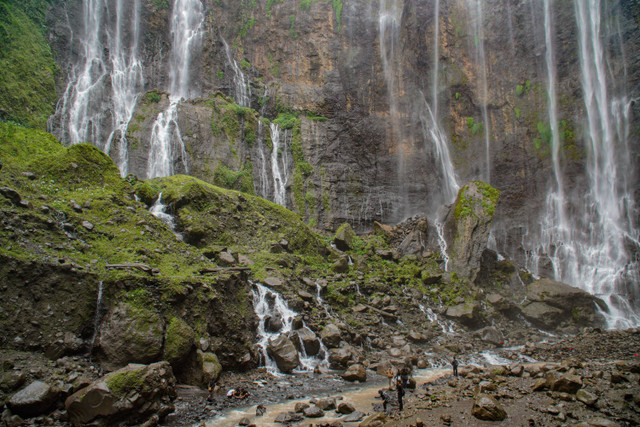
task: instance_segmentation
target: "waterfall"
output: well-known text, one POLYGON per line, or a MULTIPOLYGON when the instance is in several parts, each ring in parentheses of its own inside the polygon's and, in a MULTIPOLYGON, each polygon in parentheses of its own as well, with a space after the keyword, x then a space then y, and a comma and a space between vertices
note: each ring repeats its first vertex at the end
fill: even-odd
MULTIPOLYGON (((111 155, 113 142, 117 143, 115 161, 124 177, 128 172, 128 143, 126 139, 126 130, 131 119, 139 95, 142 91, 144 83, 141 60, 138 56, 138 47, 140 36, 140 0, 87 0, 81 3, 83 8, 82 23, 83 29, 78 36, 81 46, 77 62, 70 66, 66 90, 56 106, 56 112, 50 119, 49 130, 65 143, 72 144, 83 142, 89 142, 111 155)), ((71 29, 71 39, 76 36, 71 29)))
POLYGON ((451 203, 455 198, 459 189, 449 151, 447 138, 445 133, 440 126, 439 117, 439 101, 438 97, 439 89, 439 47, 440 31, 439 18, 440 0, 436 0, 434 14, 434 40, 433 71, 431 107, 424 96, 421 92, 421 96, 424 101, 424 108, 421 112, 420 116, 423 126, 423 130, 425 142, 431 139, 436 149, 436 155, 440 162, 443 177, 442 194, 443 197, 442 204, 451 203))
MULTIPOLYGON (((640 325, 640 293, 638 288, 640 266, 626 248, 640 246, 640 232, 634 223, 633 204, 633 189, 628 187, 635 170, 629 147, 630 101, 627 97, 624 77, 611 75, 612 66, 609 49, 620 39, 617 17, 608 15, 606 5, 597 0, 576 0, 574 4, 577 24, 581 79, 586 114, 584 131, 587 157, 586 164, 586 191, 573 201, 562 190, 562 172, 559 165, 561 143, 559 139, 557 126, 553 130, 554 92, 553 71, 549 71, 550 118, 554 135, 552 156, 557 188, 549 194, 545 221, 542 226, 539 247, 532 249, 530 257, 533 267, 539 250, 550 257, 556 279, 580 287, 601 298, 608 304, 609 312, 605 314, 610 328, 622 328, 640 325), (569 218, 563 211, 568 208, 577 213, 569 218)), ((547 35, 547 67, 553 67, 552 43, 547 35)), ((550 7, 545 3, 545 25, 550 26, 550 7)), ((548 35, 552 29, 545 28, 548 35)))
POLYGON ((484 0, 467 0, 467 9, 473 12, 471 22, 474 46, 475 58, 476 67, 479 67, 479 83, 482 94, 482 103, 481 107, 485 144, 485 170, 482 178, 485 182, 490 183, 491 179, 490 139, 488 109, 487 110, 488 96, 487 69, 484 47, 484 13, 483 6, 484 0))
POLYGON ((289 172, 291 165, 291 159, 289 158, 288 151, 287 137, 289 132, 286 130, 282 131, 277 124, 271 123, 270 125, 272 144, 271 164, 272 168, 273 185, 274 193, 273 202, 286 207, 286 186, 289 180, 289 172))
POLYGON ((201 45, 201 27, 204 20, 204 11, 200 0, 174 0, 171 24, 172 47, 169 60, 169 96, 170 106, 164 111, 159 113, 153 126, 152 130, 147 168, 147 178, 169 176, 175 174, 174 163, 177 159, 181 159, 184 172, 188 173, 187 156, 177 120, 178 116, 178 105, 180 101, 190 96, 190 76, 192 56, 201 45))
POLYGON ((98 292, 96 303, 96 310, 94 320, 94 328, 89 350, 89 357, 91 357, 99 329, 100 323, 102 316, 102 310, 103 288, 103 281, 99 281, 98 292))
MULTIPOLYGON (((267 369, 273 373, 279 372, 276 363, 269 356, 267 352, 269 341, 282 334, 288 335, 293 329, 293 321, 296 317, 297 313, 290 309, 285 301, 280 294, 258 283, 254 283, 253 296, 254 309, 259 320, 258 327, 258 344, 261 349, 267 369), (282 320, 282 328, 277 332, 268 332, 266 326, 266 321, 268 317, 274 315, 278 317, 282 320)), ((300 366, 306 370, 313 370, 318 362, 324 362, 312 357, 308 357, 304 350, 304 346, 300 345, 302 352, 300 360, 300 366)), ((327 357, 328 351, 319 339, 320 347, 319 353, 327 357)))
POLYGON ((234 79, 235 99, 238 105, 245 107, 251 107, 251 90, 249 82, 245 77, 240 67, 232 56, 227 42, 222 38, 227 58, 234 72, 234 79))
POLYGON ((169 227, 180 240, 182 240, 183 236, 175 231, 175 222, 174 217, 166 212, 166 206, 162 202, 162 192, 160 192, 156 201, 150 209, 150 213, 159 219, 169 227))
POLYGON ((444 225, 441 221, 436 221, 435 224, 438 237, 438 242, 441 253, 444 263, 444 271, 447 271, 448 267, 449 257, 447 251, 447 244, 446 240, 444 236, 444 225))

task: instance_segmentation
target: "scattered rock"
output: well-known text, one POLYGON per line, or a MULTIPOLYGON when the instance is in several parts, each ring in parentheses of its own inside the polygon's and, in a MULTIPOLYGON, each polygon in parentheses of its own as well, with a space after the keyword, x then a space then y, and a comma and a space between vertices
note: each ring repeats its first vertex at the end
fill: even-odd
POLYGON ((329 348, 333 348, 337 347, 340 343, 341 339, 341 333, 339 328, 334 324, 328 324, 322 331, 320 335, 323 343, 329 348))
POLYGON ((495 398, 489 395, 481 393, 477 395, 474 401, 472 409, 472 415, 479 419, 489 421, 501 421, 505 419, 507 415, 505 411, 495 398))
POLYGON ((53 405, 58 397, 59 391, 48 384, 41 381, 35 381, 16 393, 8 400, 7 405, 15 414, 25 418, 29 418, 37 416, 47 412, 53 405))
POLYGON ((319 418, 324 416, 324 411, 320 408, 316 406, 310 406, 312 407, 305 408, 303 411, 304 416, 310 418, 319 418))
POLYGON ((284 373, 290 373, 300 364, 299 355, 297 350, 290 339, 282 334, 276 338, 268 341, 267 352, 274 360, 280 371, 284 373))
POLYGON ((346 381, 356 381, 365 382, 367 377, 366 374, 366 370, 364 366, 360 364, 354 364, 347 369, 342 376, 346 381))

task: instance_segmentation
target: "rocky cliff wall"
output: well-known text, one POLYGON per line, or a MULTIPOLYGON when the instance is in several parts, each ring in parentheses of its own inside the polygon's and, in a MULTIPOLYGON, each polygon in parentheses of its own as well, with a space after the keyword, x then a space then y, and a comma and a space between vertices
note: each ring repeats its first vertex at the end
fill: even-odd
MULTIPOLYGON (((539 233, 540 218, 546 215, 547 195, 555 184, 549 108, 546 28, 550 25, 555 64, 557 119, 560 144, 558 158, 569 206, 580 211, 588 182, 589 134, 580 66, 580 48, 575 5, 571 2, 553 2, 545 19, 545 2, 522 0, 480 2, 469 0, 440 2, 416 0, 374 2, 362 0, 338 1, 250 1, 204 0, 203 44, 190 70, 196 99, 179 104, 179 123, 188 158, 175 157, 176 172, 186 172, 215 183, 250 191, 271 198, 274 183, 270 123, 288 113, 299 118, 289 125, 289 138, 275 158, 282 162, 286 184, 286 205, 323 229, 333 229, 346 220, 360 231, 367 230, 374 220, 392 224, 421 211, 434 216, 439 207, 454 200, 446 190, 446 168, 454 171, 458 185, 479 178, 503 191, 493 227, 498 249, 525 262, 523 235, 539 233), (243 74, 251 111, 235 108, 241 101, 237 98, 239 71, 243 74), (434 143, 433 128, 440 131, 452 158, 449 165, 434 143), (244 178, 252 173, 253 186, 244 178), (281 156, 292 155, 288 163, 281 156)), ((171 4, 144 0, 142 4, 141 56, 143 60, 146 96, 141 96, 128 130, 129 171, 143 178, 147 172, 148 144, 155 116, 166 99, 171 4)), ((637 159, 639 150, 636 96, 640 74, 637 64, 640 41, 636 6, 626 1, 604 4, 602 13, 618 24, 601 36, 606 56, 611 94, 627 93, 630 122, 627 129, 630 158, 637 159)), ((53 26, 49 37, 62 65, 77 56, 77 38, 70 42, 59 24, 53 26)), ((71 27, 81 10, 79 1, 60 2, 50 15, 58 22, 64 9, 71 27)), ((627 188, 637 188, 638 172, 630 171, 625 178, 627 188)), ((630 209, 635 211, 637 196, 632 197, 630 209)))

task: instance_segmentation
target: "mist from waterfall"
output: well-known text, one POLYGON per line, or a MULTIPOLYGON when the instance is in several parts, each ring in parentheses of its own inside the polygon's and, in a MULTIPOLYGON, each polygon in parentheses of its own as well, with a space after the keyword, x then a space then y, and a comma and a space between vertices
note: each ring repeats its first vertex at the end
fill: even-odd
POLYGON ((551 0, 545 0, 545 30, 549 104, 549 115, 552 132, 552 156, 555 186, 549 193, 546 212, 542 220, 539 242, 525 241, 526 246, 531 248, 527 262, 535 273, 540 259, 545 255, 549 256, 556 279, 580 287, 604 300, 610 310, 605 314, 610 328, 626 328, 640 325, 640 265, 629 253, 627 247, 640 247, 640 232, 634 222, 632 189, 629 184, 635 168, 629 148, 630 108, 632 100, 628 99, 624 76, 613 75, 609 48, 622 49, 618 16, 609 12, 608 5, 596 0, 576 0, 574 4, 577 26, 581 79, 586 113, 584 132, 587 158, 586 167, 587 191, 582 197, 570 199, 564 190, 564 177, 560 166, 562 145, 557 122, 555 86, 555 60, 553 50, 551 0), (568 216, 567 209, 571 209, 572 215, 568 216))
POLYGON ((89 142, 112 156, 120 169, 123 176, 128 173, 128 143, 126 137, 126 131, 132 116, 139 95, 142 91, 144 83, 141 60, 139 56, 140 22, 140 0, 87 0, 82 3, 82 31, 75 35, 69 24, 72 41, 77 39, 81 45, 77 62, 71 65, 68 71, 68 82, 65 92, 58 102, 55 114, 50 118, 49 129, 65 144, 89 142))
POLYGON ((164 111, 159 113, 153 126, 152 130, 147 168, 147 178, 169 176, 175 173, 174 164, 177 160, 181 160, 184 172, 188 173, 187 155, 178 123, 178 105, 180 101, 190 97, 191 80, 190 76, 193 54, 197 52, 201 44, 201 27, 204 20, 204 13, 202 3, 198 0, 175 0, 170 26, 171 30, 172 46, 169 61, 169 107, 164 111))

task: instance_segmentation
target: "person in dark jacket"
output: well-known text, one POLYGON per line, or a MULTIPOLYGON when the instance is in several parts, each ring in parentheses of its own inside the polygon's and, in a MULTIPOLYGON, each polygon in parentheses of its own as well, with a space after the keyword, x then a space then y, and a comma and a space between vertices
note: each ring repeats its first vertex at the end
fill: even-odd
POLYGON ((396 378, 396 387, 398 399, 399 412, 403 410, 403 397, 405 394, 405 389, 409 384, 409 370, 405 367, 396 378))
POLYGON ((453 359, 451 362, 451 363, 453 370, 453 374, 456 378, 458 375, 458 362, 455 355, 454 355, 453 359))

